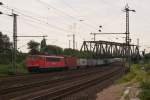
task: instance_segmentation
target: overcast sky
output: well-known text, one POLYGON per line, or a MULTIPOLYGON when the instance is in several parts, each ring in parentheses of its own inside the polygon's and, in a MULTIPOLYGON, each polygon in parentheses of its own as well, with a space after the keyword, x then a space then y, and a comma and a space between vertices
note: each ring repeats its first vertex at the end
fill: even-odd
MULTIPOLYGON (((123 11, 127 2, 131 9, 135 9, 136 13, 130 12, 130 31, 133 45, 134 43, 135 45, 138 37, 140 40, 141 49, 148 49, 150 46, 150 5, 149 7, 150 1, 148 0, 1 0, 4 4, 0 9, 4 14, 0 16, 0 30, 5 34, 9 35, 12 42, 12 24, 13 18, 6 14, 11 14, 11 10, 5 7, 13 8, 14 12, 18 14, 18 35, 47 35, 47 44, 51 44, 60 46, 64 48, 68 47, 69 43, 68 42, 72 39, 71 35, 69 38, 68 34, 72 34, 75 33, 76 35, 77 46, 79 50, 84 39, 85 40, 92 40, 91 32, 98 32, 100 24, 102 27, 102 32, 125 32, 125 13, 123 11)), ((96 40, 106 40, 120 42, 124 42, 124 35, 97 35, 96 40)), ((40 42, 43 38, 18 38, 18 48, 23 51, 27 51, 27 44, 31 39, 40 42)))

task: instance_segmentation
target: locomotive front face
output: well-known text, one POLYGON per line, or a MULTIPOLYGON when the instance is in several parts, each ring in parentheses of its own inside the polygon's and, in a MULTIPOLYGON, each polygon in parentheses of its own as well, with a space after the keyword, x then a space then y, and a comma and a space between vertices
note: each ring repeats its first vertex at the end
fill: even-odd
POLYGON ((43 56, 37 55, 30 55, 32 56, 28 56, 26 60, 26 65, 29 71, 31 71, 38 70, 40 66, 43 66, 44 62, 45 64, 44 57, 43 56))

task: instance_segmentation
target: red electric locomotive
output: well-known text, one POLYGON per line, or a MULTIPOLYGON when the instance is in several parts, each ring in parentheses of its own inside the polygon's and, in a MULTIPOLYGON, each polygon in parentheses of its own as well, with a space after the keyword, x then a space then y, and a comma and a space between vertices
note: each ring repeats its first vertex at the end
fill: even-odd
POLYGON ((26 65, 29 71, 34 72, 42 71, 57 70, 62 69, 66 67, 65 64, 65 60, 63 56, 48 55, 31 55, 27 57, 26 61, 26 65))
POLYGON ((31 55, 27 57, 26 61, 26 65, 29 71, 32 72, 40 72, 38 71, 43 72, 52 70, 56 70, 69 69, 76 69, 77 67, 77 59, 76 57, 68 56, 48 55, 31 55))

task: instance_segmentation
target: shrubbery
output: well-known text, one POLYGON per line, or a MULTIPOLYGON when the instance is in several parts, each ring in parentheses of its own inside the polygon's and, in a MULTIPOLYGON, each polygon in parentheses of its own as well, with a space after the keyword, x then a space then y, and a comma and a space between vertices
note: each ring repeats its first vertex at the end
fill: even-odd
POLYGON ((141 66, 137 64, 133 64, 131 67, 130 72, 129 72, 121 78, 118 82, 121 83, 128 82, 134 79, 137 81, 143 81, 147 75, 145 71, 141 69, 141 66))
POLYGON ((143 80, 140 85, 141 89, 140 96, 139 94, 140 100, 150 100, 150 80, 146 80, 145 83, 143 80))

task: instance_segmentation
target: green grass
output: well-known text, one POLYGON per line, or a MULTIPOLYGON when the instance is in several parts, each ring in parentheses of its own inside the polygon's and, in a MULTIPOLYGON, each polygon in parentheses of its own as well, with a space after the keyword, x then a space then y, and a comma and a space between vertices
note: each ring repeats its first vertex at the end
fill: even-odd
MULTIPOLYGON (((14 74, 14 70, 11 64, 0 64, 0 76, 5 76, 14 74)), ((24 63, 23 62, 18 64, 17 65, 17 70, 16 70, 18 74, 28 74, 28 72, 26 68, 24 63)))
MULTIPOLYGON (((140 86, 141 90, 139 94, 139 96, 140 100, 150 100, 150 70, 147 70, 146 71, 146 75, 142 81, 140 81, 140 86)), ((143 66, 147 69, 147 68, 150 69, 147 67, 150 67, 150 64, 146 64, 143 66)))
POLYGON ((11 70, 11 65, 7 64, 9 65, 4 64, 6 65, 3 64, 0 64, 0 76, 4 76, 10 74, 10 73, 12 69, 11 70))
MULTIPOLYGON (((147 75, 147 73, 143 70, 141 69, 141 65, 137 64, 132 64, 131 67, 130 72, 129 72, 116 82, 119 83, 124 83, 132 81, 134 79, 136 81, 140 81, 144 80, 147 75)), ((143 65, 142 64, 142 66, 143 66, 143 65)))
POLYGON ((24 62, 17 64, 17 69, 18 73, 27 74, 28 74, 28 71, 24 63, 24 62))
POLYGON ((140 83, 140 87, 141 91, 140 90, 139 96, 140 100, 150 100, 150 70, 146 70, 150 68, 150 63, 148 62, 149 63, 137 64, 132 64, 130 72, 125 75, 120 79, 116 82, 120 84, 121 83, 133 82, 137 82, 140 83))
POLYGON ((150 76, 149 78, 141 82, 140 85, 141 90, 139 96, 140 100, 150 100, 150 76))

